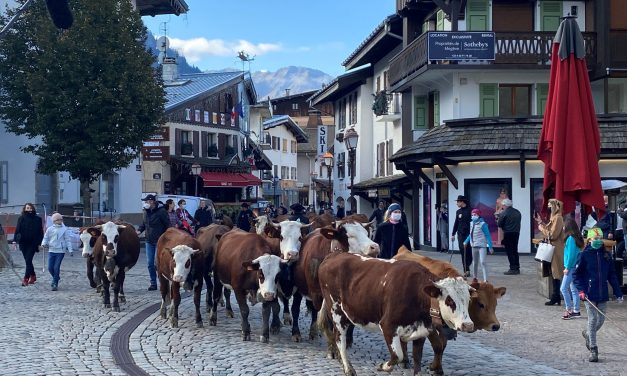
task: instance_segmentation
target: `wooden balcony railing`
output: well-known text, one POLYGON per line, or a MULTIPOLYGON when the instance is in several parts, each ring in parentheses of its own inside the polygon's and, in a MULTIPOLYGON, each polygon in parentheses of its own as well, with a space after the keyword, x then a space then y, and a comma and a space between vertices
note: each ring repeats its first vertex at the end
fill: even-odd
MULTIPOLYGON (((550 65, 552 44, 555 32, 515 32, 501 33, 497 32, 495 44, 495 61, 476 61, 468 60, 458 65, 460 69, 473 67, 473 62, 483 65, 490 64, 517 64, 540 65, 550 65)), ((442 61, 427 61, 427 34, 425 33, 411 43, 390 61, 389 78, 391 86, 395 86, 403 79, 408 77, 426 65, 431 64, 442 63, 442 61)), ((595 68, 597 51, 595 33, 583 33, 586 53, 586 62, 589 69, 595 68)))

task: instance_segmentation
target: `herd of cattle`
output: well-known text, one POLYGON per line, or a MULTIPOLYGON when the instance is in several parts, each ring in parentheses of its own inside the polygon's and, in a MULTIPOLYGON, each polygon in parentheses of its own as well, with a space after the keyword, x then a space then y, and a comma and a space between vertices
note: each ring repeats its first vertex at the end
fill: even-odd
MULTIPOLYGON (((217 325, 218 305, 224 302, 227 317, 233 317, 229 294, 234 293, 240 310, 243 341, 250 341, 249 306, 260 302, 262 307, 261 342, 268 343, 270 334, 277 334, 281 326, 279 299, 283 304, 283 324, 292 325, 292 340, 301 341, 299 326, 300 307, 303 297, 312 317, 309 332, 309 340, 316 338, 320 331, 327 337, 329 358, 339 358, 346 375, 356 375, 346 350, 352 345, 354 325, 381 330, 391 358, 379 366, 379 370, 390 371, 397 363, 408 369, 407 343, 412 341, 413 372, 419 374, 424 342, 428 337, 435 354, 430 370, 442 374, 442 355, 448 340, 454 338, 457 331, 472 332, 479 329, 496 331, 500 326, 495 314, 496 301, 507 292, 504 287, 496 288, 489 283, 473 281, 469 284, 451 264, 415 254, 403 247, 392 260, 378 260, 379 246, 371 240, 372 225, 363 215, 353 215, 338 221, 322 216, 312 219, 310 225, 285 219, 279 222, 259 215, 251 232, 245 232, 231 226, 215 224, 199 229, 195 237, 175 228, 168 229, 158 240, 156 262, 162 300, 160 315, 165 319, 169 317, 172 327, 178 327, 178 308, 181 300, 180 287, 193 291, 196 326, 202 328, 201 295, 204 280, 207 289, 206 304, 210 325, 217 325)), ((87 258, 87 274, 91 287, 101 290, 105 308, 111 308, 109 288, 111 284, 114 293, 112 309, 119 312, 119 301, 125 302, 123 287, 126 272, 136 264, 140 251, 139 237, 131 224, 108 222, 81 230, 83 256, 87 258)))

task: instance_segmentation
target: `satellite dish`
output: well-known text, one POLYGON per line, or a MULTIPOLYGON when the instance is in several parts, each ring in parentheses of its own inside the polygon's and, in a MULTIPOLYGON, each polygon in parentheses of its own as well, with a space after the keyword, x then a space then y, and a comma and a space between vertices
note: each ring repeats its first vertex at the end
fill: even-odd
POLYGON ((169 47, 169 41, 167 37, 166 36, 162 36, 158 38, 156 43, 157 45, 157 49, 162 52, 165 52, 169 47))

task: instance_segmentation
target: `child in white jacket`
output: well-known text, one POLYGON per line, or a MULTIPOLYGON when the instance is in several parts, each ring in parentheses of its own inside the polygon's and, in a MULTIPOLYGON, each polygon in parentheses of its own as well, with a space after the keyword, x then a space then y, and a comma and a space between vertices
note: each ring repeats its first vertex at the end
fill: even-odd
POLYGON ((60 267, 65 254, 65 250, 72 252, 72 239, 68 228, 63 225, 63 220, 62 215, 58 213, 54 213, 51 218, 53 223, 53 225, 47 228, 41 244, 42 248, 48 249, 48 270, 52 277, 51 287, 52 291, 57 291, 60 277, 60 267))

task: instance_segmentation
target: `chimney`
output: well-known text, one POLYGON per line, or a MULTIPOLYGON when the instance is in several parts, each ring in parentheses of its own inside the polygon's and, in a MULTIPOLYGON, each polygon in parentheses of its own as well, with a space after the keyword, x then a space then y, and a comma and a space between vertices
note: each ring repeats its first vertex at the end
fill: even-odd
POLYGON ((176 58, 172 57, 164 57, 162 65, 162 77, 164 82, 170 82, 178 80, 178 68, 176 58))
POLYGON ((314 109, 310 109, 308 112, 308 116, 307 127, 311 127, 315 128, 319 125, 323 125, 323 123, 321 117, 321 112, 318 110, 314 109))

